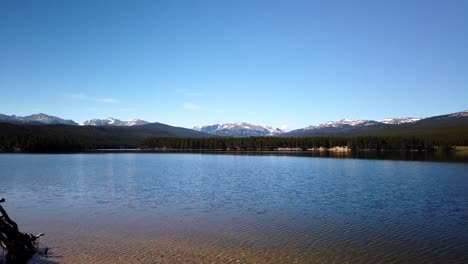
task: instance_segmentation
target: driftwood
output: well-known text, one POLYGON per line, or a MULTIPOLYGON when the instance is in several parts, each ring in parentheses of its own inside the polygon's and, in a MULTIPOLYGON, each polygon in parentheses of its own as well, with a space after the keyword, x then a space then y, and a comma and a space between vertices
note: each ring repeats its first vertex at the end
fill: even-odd
MULTIPOLYGON (((17 225, 8 215, 4 208, 0 204, 0 247, 5 251, 7 251, 6 260, 7 263, 26 263, 31 256, 35 254, 38 248, 38 238, 44 234, 34 235, 20 232, 17 225)), ((5 199, 0 199, 0 203, 5 202, 5 199)))

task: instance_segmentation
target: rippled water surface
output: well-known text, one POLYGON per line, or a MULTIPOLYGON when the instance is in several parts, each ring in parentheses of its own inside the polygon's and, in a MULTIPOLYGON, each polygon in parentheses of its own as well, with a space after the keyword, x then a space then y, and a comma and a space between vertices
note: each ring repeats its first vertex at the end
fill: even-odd
POLYGON ((51 254, 47 259, 36 257, 33 262, 54 263, 354 263, 468 263, 468 164, 456 163, 316 158, 307 157, 187 154, 94 154, 48 155, 0 154, 0 196, 8 199, 4 206, 22 230, 33 233, 45 232, 40 246, 49 246, 51 254))

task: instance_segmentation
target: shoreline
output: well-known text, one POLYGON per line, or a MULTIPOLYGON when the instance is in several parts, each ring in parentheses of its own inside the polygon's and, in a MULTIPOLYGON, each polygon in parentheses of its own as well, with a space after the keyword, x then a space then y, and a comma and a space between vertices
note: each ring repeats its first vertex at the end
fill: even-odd
POLYGON ((202 154, 223 155, 268 156, 285 156, 298 157, 321 158, 356 159, 375 160, 417 161, 430 162, 443 162, 468 163, 468 147, 461 147, 464 149, 455 149, 449 152, 435 151, 387 150, 364 149, 344 152, 323 150, 281 150, 230 150, 190 149, 181 150, 175 149, 100 149, 80 151, 56 152, 0 152, 0 156, 3 154, 10 154, 19 155, 23 154, 40 155, 51 155, 96 154, 202 154))
POLYGON ((288 148, 266 149, 183 149, 161 148, 115 148, 93 149, 77 150, 55 151, 24 151, 19 149, 13 150, 0 150, 0 154, 25 153, 51 154, 72 153, 133 153, 131 152, 140 153, 161 153, 182 152, 191 153, 202 152, 225 153, 338 153, 336 154, 343 153, 343 154, 350 153, 449 153, 468 153, 468 146, 455 146, 449 151, 444 151, 436 149, 431 150, 425 149, 357 149, 353 150, 345 147, 319 148, 311 148, 307 149, 299 148, 288 148))

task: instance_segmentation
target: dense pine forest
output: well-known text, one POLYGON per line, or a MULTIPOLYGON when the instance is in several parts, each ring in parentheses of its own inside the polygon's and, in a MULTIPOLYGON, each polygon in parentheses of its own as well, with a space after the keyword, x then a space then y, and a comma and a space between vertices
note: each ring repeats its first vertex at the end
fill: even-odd
POLYGON ((188 137, 193 138, 206 136, 206 134, 187 129, 179 128, 157 123, 132 127, 92 126, 47 125, 21 125, 5 123, 0 123, 0 152, 22 151, 23 152, 73 152, 107 148, 111 149, 130 148, 136 148, 142 143, 144 139, 151 137, 188 137))

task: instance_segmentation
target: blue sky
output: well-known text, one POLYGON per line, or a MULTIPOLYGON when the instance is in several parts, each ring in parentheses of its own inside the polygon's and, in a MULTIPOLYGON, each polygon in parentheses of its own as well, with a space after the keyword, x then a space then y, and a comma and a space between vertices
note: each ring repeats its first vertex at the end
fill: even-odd
POLYGON ((111 116, 122 119, 138 118, 186 127, 232 121, 243 121, 280 127, 298 128, 340 118, 371 119, 410 116, 421 117, 466 110, 468 103, 468 1, 196 1, 36 1, 0 0, 0 113, 24 115, 40 112, 80 121, 111 116))

